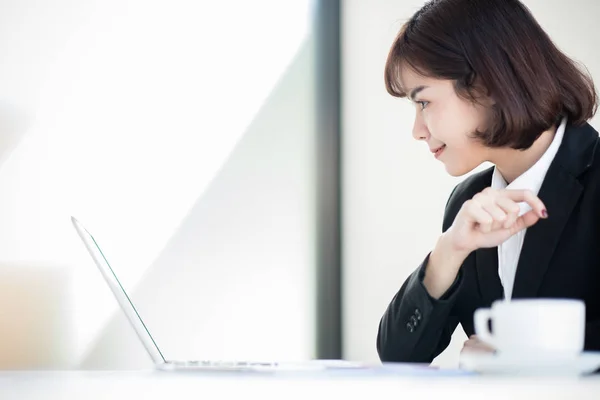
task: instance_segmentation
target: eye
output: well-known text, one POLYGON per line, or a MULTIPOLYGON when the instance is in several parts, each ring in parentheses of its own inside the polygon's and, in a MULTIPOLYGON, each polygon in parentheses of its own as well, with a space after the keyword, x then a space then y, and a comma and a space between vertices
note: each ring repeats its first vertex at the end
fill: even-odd
POLYGON ((427 105, 430 103, 427 101, 416 101, 416 104, 420 105, 422 111, 423 110, 427 107, 427 105))

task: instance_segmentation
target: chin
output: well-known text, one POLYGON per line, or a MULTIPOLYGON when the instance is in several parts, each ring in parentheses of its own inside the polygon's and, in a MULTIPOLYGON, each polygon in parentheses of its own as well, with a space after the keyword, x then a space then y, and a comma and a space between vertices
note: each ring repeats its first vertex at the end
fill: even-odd
POLYGON ((475 169, 477 167, 470 167, 463 165, 457 165, 445 164, 445 168, 448 174, 453 177, 461 177, 469 173, 475 169))

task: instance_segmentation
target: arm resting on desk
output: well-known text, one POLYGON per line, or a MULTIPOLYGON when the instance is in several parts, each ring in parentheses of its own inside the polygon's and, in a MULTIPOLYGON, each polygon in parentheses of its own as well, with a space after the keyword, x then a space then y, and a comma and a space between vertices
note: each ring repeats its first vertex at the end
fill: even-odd
POLYGON ((448 346, 453 332, 458 324, 458 319, 452 315, 453 306, 456 300, 458 289, 462 281, 462 273, 460 272, 451 287, 439 300, 432 298, 427 291, 423 284, 424 272, 429 260, 428 256, 421 266, 409 276, 391 302, 380 321, 377 339, 377 348, 380 359, 385 362, 420 362, 429 363, 448 346))

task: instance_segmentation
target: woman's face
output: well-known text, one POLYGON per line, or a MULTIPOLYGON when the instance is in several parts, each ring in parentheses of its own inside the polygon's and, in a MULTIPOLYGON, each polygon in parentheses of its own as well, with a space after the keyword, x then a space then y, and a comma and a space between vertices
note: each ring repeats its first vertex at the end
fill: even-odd
POLYGON ((473 137, 476 130, 485 130, 486 111, 484 107, 465 100, 456 95, 453 81, 425 77, 405 67, 402 71, 402 83, 410 100, 415 104, 416 112, 413 133, 414 138, 425 142, 434 157, 443 162, 448 173, 453 176, 461 176, 471 171, 487 160, 489 149, 473 137))

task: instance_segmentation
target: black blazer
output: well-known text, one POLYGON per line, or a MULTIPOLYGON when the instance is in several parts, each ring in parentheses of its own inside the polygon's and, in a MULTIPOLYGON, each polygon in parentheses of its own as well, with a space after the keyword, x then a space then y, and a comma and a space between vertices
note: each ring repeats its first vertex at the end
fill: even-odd
MULTIPOLYGON (((586 305, 586 327, 585 350, 600 350, 600 156, 598 132, 588 124, 578 127, 568 124, 561 145, 547 173, 538 195, 547 207, 548 219, 543 219, 526 231, 515 278, 512 298, 572 298, 584 300, 586 305)), ((409 277, 392 300, 380 321, 377 339, 377 349, 381 361, 425 362, 429 363, 446 348, 456 327, 460 322, 467 336, 474 334, 473 313, 479 307, 490 307, 491 303, 503 297, 503 290, 498 274, 497 247, 473 251, 465 260, 453 285, 440 299, 436 300, 429 296, 422 282, 428 257, 409 277)), ((448 201, 443 221, 443 231, 449 228, 463 203, 490 185, 493 169, 491 168, 469 177, 455 188, 448 201)))

